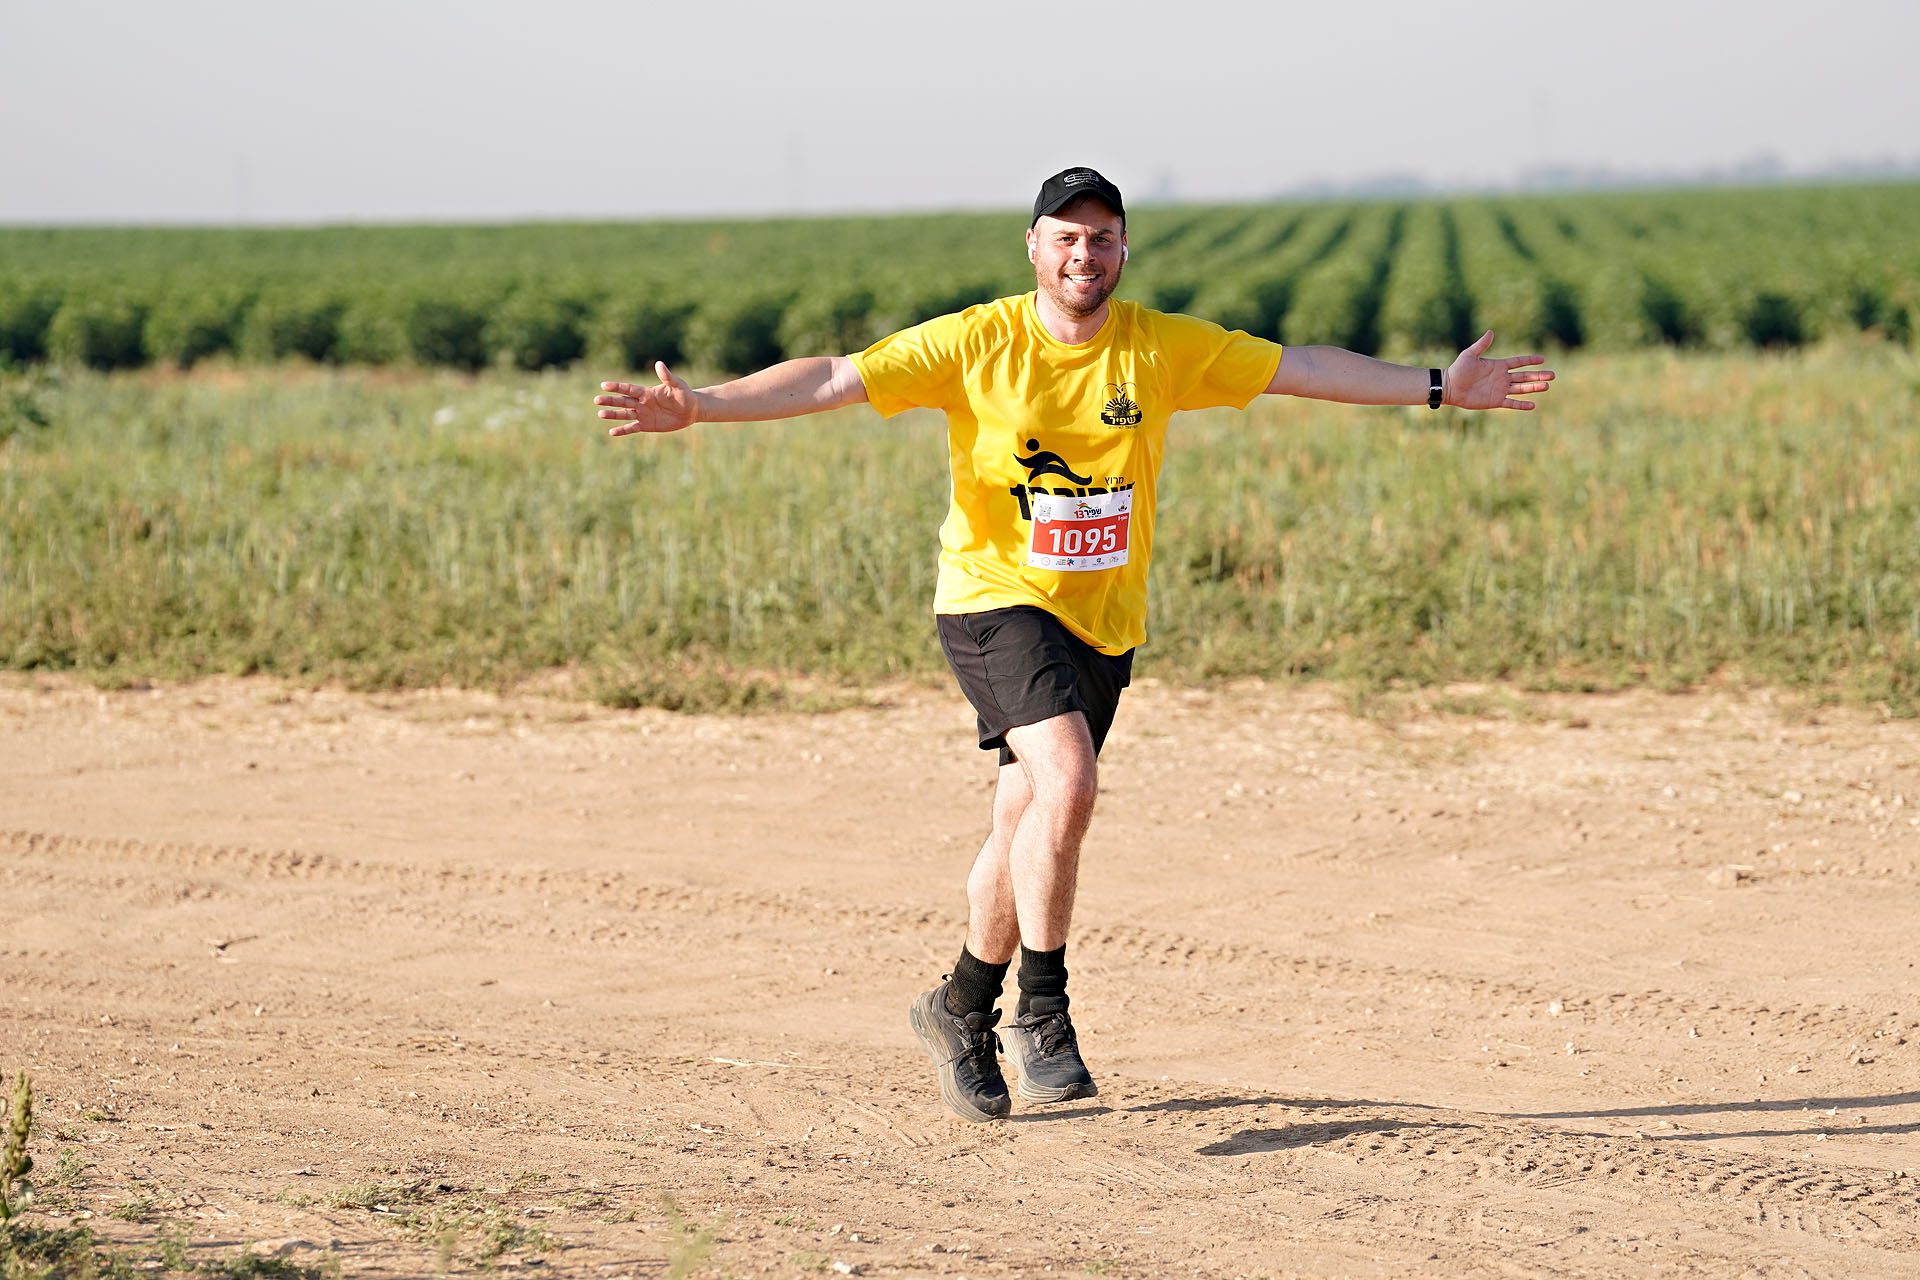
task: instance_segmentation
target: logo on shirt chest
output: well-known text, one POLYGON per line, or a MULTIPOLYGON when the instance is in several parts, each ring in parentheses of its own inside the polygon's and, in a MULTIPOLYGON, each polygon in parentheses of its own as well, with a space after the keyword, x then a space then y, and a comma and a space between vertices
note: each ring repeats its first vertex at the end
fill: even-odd
POLYGON ((1143 411, 1131 395, 1133 383, 1109 383, 1105 385, 1106 400, 1100 415, 1102 422, 1115 427, 1134 427, 1141 421, 1143 411))

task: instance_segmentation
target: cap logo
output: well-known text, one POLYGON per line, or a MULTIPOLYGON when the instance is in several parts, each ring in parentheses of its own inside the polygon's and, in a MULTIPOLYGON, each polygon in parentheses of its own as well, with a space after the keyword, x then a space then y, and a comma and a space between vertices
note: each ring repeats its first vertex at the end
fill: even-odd
POLYGON ((1097 196, 1124 220, 1125 214, 1118 189, 1093 168, 1082 167, 1067 169, 1047 179, 1042 186, 1033 206, 1033 221, 1059 210, 1075 199, 1087 195, 1097 196))

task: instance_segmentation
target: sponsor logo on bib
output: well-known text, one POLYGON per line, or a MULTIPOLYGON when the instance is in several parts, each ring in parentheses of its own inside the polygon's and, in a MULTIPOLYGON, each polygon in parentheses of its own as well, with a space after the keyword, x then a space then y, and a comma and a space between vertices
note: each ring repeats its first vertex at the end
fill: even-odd
POLYGON ((1026 562, 1029 567, 1074 572, 1116 568, 1129 562, 1132 490, 1083 495, 1033 493, 1031 510, 1032 518, 1026 562))

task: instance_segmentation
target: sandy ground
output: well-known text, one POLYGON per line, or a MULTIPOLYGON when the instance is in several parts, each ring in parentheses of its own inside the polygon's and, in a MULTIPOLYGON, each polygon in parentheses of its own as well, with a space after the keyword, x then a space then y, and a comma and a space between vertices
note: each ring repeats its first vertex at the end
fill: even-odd
POLYGON ((551 696, 361 696, 239 681, 103 694, 74 683, 0 679, 0 1070, 29 1069, 40 1096, 41 1221, 81 1221, 147 1259, 161 1230, 186 1230, 199 1260, 253 1250, 350 1275, 426 1275, 483 1264, 574 1276, 1646 1276, 1920 1275, 1920 987, 1913 936, 1920 891, 1920 726, 1740 694, 1553 697, 1459 690, 1355 716, 1327 690, 1135 690, 1108 750, 1071 955, 1077 1022, 1102 1094, 977 1127, 945 1115, 904 1014, 959 950, 965 865, 984 830, 991 770, 957 696, 915 689, 838 714, 723 719, 609 711, 551 696))

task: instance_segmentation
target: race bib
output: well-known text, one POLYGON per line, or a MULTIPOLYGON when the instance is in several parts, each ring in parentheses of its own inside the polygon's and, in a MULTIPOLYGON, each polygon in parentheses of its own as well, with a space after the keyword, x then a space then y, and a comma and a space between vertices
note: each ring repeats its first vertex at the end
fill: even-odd
POLYGON ((1082 496, 1036 493, 1030 495, 1032 517, 1030 542, 1026 564, 1033 567, 1065 571, 1103 570, 1128 563, 1132 489, 1120 491, 1082 496))

